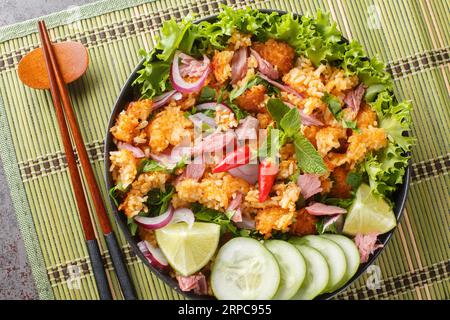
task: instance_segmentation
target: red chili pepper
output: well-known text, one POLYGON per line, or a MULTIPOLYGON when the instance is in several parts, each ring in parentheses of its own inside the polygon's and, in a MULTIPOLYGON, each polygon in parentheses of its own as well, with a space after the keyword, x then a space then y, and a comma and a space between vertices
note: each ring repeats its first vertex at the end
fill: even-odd
POLYGON ((278 166, 271 158, 267 158, 261 162, 259 166, 258 175, 259 198, 259 202, 264 202, 268 197, 276 177, 278 173, 278 166))
POLYGON ((234 168, 248 164, 250 161, 250 148, 246 145, 242 147, 241 147, 230 153, 214 168, 212 172, 215 173, 224 172, 234 168))

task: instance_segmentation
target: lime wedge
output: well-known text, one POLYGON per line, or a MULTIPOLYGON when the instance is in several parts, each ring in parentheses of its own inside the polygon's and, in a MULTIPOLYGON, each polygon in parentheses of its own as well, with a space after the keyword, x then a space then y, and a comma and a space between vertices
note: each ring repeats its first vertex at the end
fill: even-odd
POLYGON ((180 274, 184 276, 192 275, 204 267, 212 258, 218 246, 220 234, 220 226, 216 224, 211 223, 195 222, 191 228, 185 223, 180 223, 172 224, 155 231, 157 241, 160 248, 166 257, 170 265, 180 274))
POLYGON ((355 235, 358 233, 366 234, 373 233, 383 234, 393 229, 396 225, 396 218, 392 209, 386 201, 380 197, 372 193, 370 187, 366 184, 362 184, 357 190, 355 199, 347 214, 343 230, 344 233, 350 235, 355 235))

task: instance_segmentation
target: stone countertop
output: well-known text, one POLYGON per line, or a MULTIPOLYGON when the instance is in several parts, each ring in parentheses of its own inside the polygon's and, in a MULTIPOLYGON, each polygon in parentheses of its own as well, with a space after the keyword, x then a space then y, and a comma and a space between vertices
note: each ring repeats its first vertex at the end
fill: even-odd
MULTIPOLYGON (((36 299, 38 298, 29 266, 27 261, 26 254, 23 242, 21 238, 11 201, 10 192, 8 188, 2 163, 0 157, 0 231, 0 270, 0 300, 7 299, 36 299)), ((8 25, 66 9, 70 7, 94 2, 96 0, 0 0, 0 26, 8 25)))

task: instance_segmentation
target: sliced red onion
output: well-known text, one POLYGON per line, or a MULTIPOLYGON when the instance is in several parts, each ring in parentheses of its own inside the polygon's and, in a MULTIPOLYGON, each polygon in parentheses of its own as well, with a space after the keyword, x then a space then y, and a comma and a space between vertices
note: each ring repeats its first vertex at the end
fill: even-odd
POLYGON ((205 71, 208 66, 208 64, 204 64, 206 60, 200 61, 186 54, 182 53, 180 55, 181 62, 180 71, 181 76, 184 77, 188 76, 191 77, 200 77, 205 71))
POLYGON ((197 181, 202 178, 206 169, 206 165, 204 160, 203 162, 203 155, 202 155, 195 157, 193 161, 186 167, 185 176, 186 179, 192 179, 197 181))
POLYGON ((166 268, 168 266, 168 262, 166 258, 160 249, 152 245, 147 241, 143 240, 145 241, 142 241, 137 244, 140 250, 153 267, 162 269, 166 268))
POLYGON ((319 179, 318 175, 312 174, 303 174, 299 176, 297 180, 297 184, 300 188, 301 192, 302 195, 305 200, 318 193, 322 191, 320 179, 319 179))
POLYGON ((210 66, 210 62, 209 58, 205 55, 204 56, 203 64, 207 66, 202 74, 197 81, 191 83, 184 80, 180 72, 180 55, 182 55, 182 52, 176 51, 171 67, 170 77, 171 83, 174 89, 180 92, 185 93, 189 93, 199 91, 202 87, 208 76, 211 70, 210 66))
POLYGON ((234 222, 242 222, 242 218, 241 205, 242 204, 243 196, 241 192, 238 192, 235 197, 230 203, 226 211, 230 213, 234 213, 231 219, 234 222))
POLYGON ((173 90, 153 98, 154 105, 153 106, 153 110, 157 109, 165 105, 175 94, 180 94, 175 90, 173 90))
POLYGON ((243 78, 244 78, 247 73, 248 67, 247 59, 248 53, 248 51, 246 47, 241 47, 241 48, 234 52, 234 54, 231 62, 232 66, 232 72, 231 83, 234 84, 236 83, 243 78))
POLYGON ((247 116, 247 117, 241 120, 238 127, 236 128, 235 132, 238 139, 239 140, 255 140, 257 139, 257 135, 259 124, 259 120, 251 116, 247 116))
POLYGON ((250 184, 255 184, 258 180, 258 164, 248 164, 246 165, 245 165, 228 170, 228 171, 232 176, 244 179, 246 181, 250 184))
POLYGON ((340 207, 327 205, 320 203, 317 202, 305 208, 308 213, 312 215, 319 216, 328 215, 343 214, 347 212, 347 210, 340 207))
POLYGON ((172 148, 170 156, 171 160, 175 163, 179 162, 183 159, 190 156, 192 147, 191 145, 191 141, 190 137, 186 136, 181 142, 174 147, 172 148))
MULTIPOLYGON (((313 116, 309 115, 308 115, 302 110, 300 110, 300 114, 301 120, 302 125, 309 126, 323 126, 324 124, 319 120, 313 116)), ((297 107, 292 104, 284 101, 283 103, 290 107, 291 109, 297 107)))
POLYGON ((271 79, 265 75, 260 72, 258 72, 258 76, 259 76, 264 80, 283 91, 293 94, 300 98, 304 99, 304 96, 292 88, 286 85, 284 85, 278 82, 271 79))
POLYGON ((199 128, 203 128, 203 123, 207 124, 210 128, 214 129, 217 128, 217 125, 214 119, 200 112, 189 116, 188 118, 193 122, 194 126, 198 127, 199 128))
POLYGON ((145 153, 139 148, 127 143, 119 142, 118 142, 117 146, 119 150, 126 149, 124 150, 128 150, 132 152, 134 157, 137 158, 141 158, 145 157, 145 153))
POLYGON ((184 222, 188 224, 189 228, 191 228, 195 221, 195 217, 191 209, 185 208, 179 208, 174 211, 173 217, 171 221, 170 220, 170 224, 176 224, 174 223, 184 222))
POLYGON ((258 65, 258 69, 261 73, 274 80, 279 78, 279 72, 274 68, 272 64, 263 58, 262 58, 258 52, 253 49, 250 49, 252 55, 254 56, 257 61, 258 65))
POLYGON ((240 222, 235 223, 238 228, 242 229, 253 230, 256 228, 256 221, 249 216, 244 214, 242 216, 242 221, 240 222))
POLYGON ((180 92, 176 92, 172 97, 173 100, 178 101, 182 99, 183 97, 182 93, 180 92))
POLYGON ((352 109, 355 114, 358 113, 363 97, 365 92, 365 88, 364 84, 361 83, 356 89, 352 90, 348 93, 347 94, 344 99, 344 103, 352 109))
POLYGON ((169 224, 173 217, 174 210, 171 204, 169 207, 166 212, 158 216, 154 217, 149 217, 135 216, 134 219, 136 223, 137 223, 145 229, 152 230, 154 230, 162 228, 168 224, 169 224))
POLYGON ((306 126, 324 126, 324 123, 319 120, 313 116, 305 114, 302 109, 302 111, 300 111, 300 115, 302 124, 306 126))
POLYGON ((207 110, 213 110, 215 111, 219 109, 223 109, 232 112, 232 110, 226 105, 222 103, 212 102, 207 102, 209 103, 205 103, 197 105, 195 108, 200 111, 207 110))
POLYGON ((151 153, 149 155, 152 159, 156 161, 164 167, 170 170, 174 168, 178 162, 177 159, 171 157, 173 156, 162 153, 160 154, 151 153))

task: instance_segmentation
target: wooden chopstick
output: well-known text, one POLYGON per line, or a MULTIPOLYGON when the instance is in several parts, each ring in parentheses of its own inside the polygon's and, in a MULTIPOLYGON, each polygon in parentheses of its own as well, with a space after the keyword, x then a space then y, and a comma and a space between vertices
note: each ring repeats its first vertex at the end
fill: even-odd
MULTIPOLYGON (((48 48, 43 44, 43 49, 50 85, 50 89, 62 140, 65 152, 71 181, 73 188, 79 214, 86 241, 89 256, 91 261, 100 299, 105 300, 111 300, 112 297, 105 270, 103 266, 103 262, 99 246, 95 234, 92 222, 89 215, 89 211, 76 161, 68 128, 66 124, 63 111, 60 100, 60 96, 55 77, 49 58, 48 48)), ((41 25, 39 25, 40 34, 42 43, 44 44, 44 39, 41 30, 41 25)))
MULTIPOLYGON (((66 118, 70 128, 80 160, 81 165, 94 205, 95 211, 105 238, 110 255, 125 299, 130 300, 136 299, 135 292, 132 283, 128 274, 124 259, 111 225, 106 210, 88 155, 71 103, 66 85, 63 80, 55 54, 44 21, 39 21, 38 24, 48 72, 50 81, 53 100, 58 114, 58 125, 62 121, 66 118)), ((89 212, 84 210, 79 212, 81 220, 86 222, 88 218, 92 229, 92 223, 90 219, 89 212)), ((79 193, 83 194, 81 180, 74 185, 75 194, 79 193)), ((86 200, 83 195, 76 198, 77 203, 84 203, 80 206, 87 209, 86 200)), ((66 143, 70 144, 70 150, 73 154, 69 135, 68 140, 64 136, 67 131, 66 123, 64 121, 65 131, 62 135, 66 146, 66 143)), ((75 162, 75 167, 70 172, 72 177, 72 172, 78 171, 75 162)), ((87 241, 91 240, 86 236, 87 241)), ((87 229, 89 235, 90 230, 87 229)))

